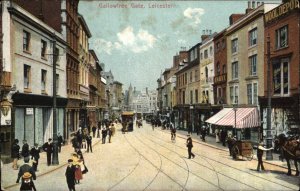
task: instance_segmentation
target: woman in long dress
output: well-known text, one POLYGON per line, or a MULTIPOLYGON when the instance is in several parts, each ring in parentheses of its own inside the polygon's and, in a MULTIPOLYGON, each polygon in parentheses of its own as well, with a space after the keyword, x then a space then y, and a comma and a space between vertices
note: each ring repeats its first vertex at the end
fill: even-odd
POLYGON ((216 137, 216 143, 219 143, 220 142, 219 135, 219 129, 216 129, 215 133, 216 137))
POLYGON ((82 159, 81 161, 76 153, 75 152, 72 156, 73 161, 73 165, 76 167, 75 174, 75 183, 78 184, 81 182, 79 181, 83 179, 81 167, 82 159))

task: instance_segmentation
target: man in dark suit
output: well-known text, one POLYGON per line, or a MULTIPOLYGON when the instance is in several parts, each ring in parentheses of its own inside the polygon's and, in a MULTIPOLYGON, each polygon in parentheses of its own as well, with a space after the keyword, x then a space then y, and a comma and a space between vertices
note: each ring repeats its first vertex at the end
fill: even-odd
POLYGON ((29 145, 28 145, 26 140, 23 140, 23 144, 21 154, 24 158, 29 157, 29 145))
POLYGON ((33 148, 32 148, 30 152, 31 156, 31 159, 34 159, 33 164, 33 166, 32 166, 35 172, 36 170, 37 172, 38 163, 40 156, 40 148, 39 148, 37 143, 35 143, 33 148))
POLYGON ((94 126, 92 127, 93 137, 94 139, 95 137, 97 128, 94 126))
POLYGON ((87 152, 89 152, 89 148, 90 149, 92 153, 92 136, 88 134, 86 138, 87 146, 87 152))
MULTIPOLYGON (((29 164, 29 157, 25 157, 24 160, 24 164, 20 167, 17 180, 16 183, 19 183, 20 178, 22 177, 25 172, 29 172, 32 176, 32 179, 35 180, 36 180, 36 176, 35 172, 31 166, 29 164)), ((23 182, 23 179, 22 180, 23 182)))
POLYGON ((50 137, 48 140, 48 142, 47 142, 43 145, 43 149, 47 154, 47 165, 50 166, 51 164, 51 155, 53 152, 53 145, 52 140, 50 137))
POLYGON ((61 150, 61 146, 62 146, 64 141, 62 136, 59 132, 58 135, 58 151, 60 154, 61 150))
POLYGON ((188 157, 190 160, 192 156, 194 159, 195 155, 191 152, 193 151, 191 151, 193 146, 192 139, 190 136, 191 135, 187 135, 188 139, 187 137, 186 145, 188 148, 188 157))
POLYGON ((68 166, 67 166, 65 174, 67 183, 68 185, 69 191, 75 191, 75 172, 76 168, 73 164, 73 160, 71 159, 69 159, 68 162, 68 166))

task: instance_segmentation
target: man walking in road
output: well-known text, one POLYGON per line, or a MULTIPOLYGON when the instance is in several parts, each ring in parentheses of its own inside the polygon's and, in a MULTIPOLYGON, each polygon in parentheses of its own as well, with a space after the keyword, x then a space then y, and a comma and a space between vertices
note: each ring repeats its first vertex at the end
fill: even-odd
POLYGON ((94 139, 95 137, 95 136, 97 128, 94 126, 92 127, 93 137, 94 139))
POLYGON ((25 172, 29 172, 32 176, 33 180, 36 180, 36 176, 35 172, 31 166, 29 164, 29 157, 25 157, 24 160, 24 164, 20 167, 17 180, 16 183, 19 183, 20 179, 24 174, 25 172))
POLYGON ((194 158, 195 156, 192 152, 193 142, 192 144, 192 139, 188 133, 187 137, 188 137, 186 141, 186 145, 188 148, 188 159, 191 159, 191 157, 194 158))
POLYGON ((35 143, 33 148, 32 148, 30 152, 31 158, 32 159, 34 160, 32 166, 35 172, 37 171, 38 163, 40 156, 40 148, 39 148, 37 143, 35 143))
POLYGON ((102 144, 105 144, 107 134, 107 130, 105 126, 102 130, 102 144))
POLYGON ((50 166, 51 164, 51 155, 53 152, 53 145, 52 140, 50 137, 48 140, 48 142, 47 142, 43 145, 43 149, 47 154, 47 165, 50 166))
POLYGON ((67 183, 69 190, 70 191, 75 191, 75 172, 76 168, 73 164, 73 160, 71 159, 69 159, 68 162, 68 166, 67 166, 65 174, 67 183))
POLYGON ((257 171, 260 171, 260 167, 264 172, 265 169, 263 165, 263 161, 262 159, 264 150, 265 151, 271 150, 274 148, 270 148, 268 149, 264 147, 263 148, 263 144, 264 143, 260 142, 257 149, 257 158, 258 160, 257 171))
POLYGON ((86 138, 87 146, 87 151, 88 153, 90 149, 92 153, 92 137, 89 133, 86 138))

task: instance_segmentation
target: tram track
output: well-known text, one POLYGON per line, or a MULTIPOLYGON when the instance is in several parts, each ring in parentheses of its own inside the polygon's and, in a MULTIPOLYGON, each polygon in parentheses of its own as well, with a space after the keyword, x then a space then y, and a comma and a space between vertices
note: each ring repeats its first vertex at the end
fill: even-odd
POLYGON ((175 183, 181 188, 183 189, 181 190, 186 190, 186 191, 188 190, 183 188, 185 187, 179 183, 179 182, 175 180, 162 170, 162 160, 159 154, 159 153, 156 152, 160 158, 161 164, 160 162, 160 166, 159 168, 152 162, 139 151, 128 139, 126 135, 124 133, 124 136, 126 140, 130 146, 132 148, 143 158, 151 164, 154 168, 156 168, 158 172, 152 180, 147 185, 143 190, 147 189, 154 181, 157 177, 159 173, 161 173, 168 177, 171 180, 175 183))
MULTIPOLYGON (((196 152, 193 153, 200 157, 207 160, 210 160, 217 163, 236 170, 247 174, 252 176, 256 178, 259 178, 263 180, 280 186, 288 189, 295 190, 292 188, 287 186, 273 181, 265 178, 248 172, 237 168, 224 163, 220 161, 214 159, 210 157, 204 156, 196 152)), ((149 133, 150 134, 146 134, 149 135, 154 138, 160 140, 169 145, 174 145, 179 148, 185 150, 187 149, 183 147, 176 145, 176 144, 165 141, 165 139, 160 138, 149 133)), ((251 187, 256 190, 260 190, 252 186, 248 184, 244 183, 229 176, 223 173, 219 172, 216 172, 226 177, 241 183, 247 186, 251 187)), ((147 136, 142 136, 153 142, 165 148, 170 151, 175 152, 170 149, 164 146, 163 145, 153 141, 153 140, 148 138, 147 136)), ((207 168, 213 171, 215 169, 210 169, 210 168, 205 166, 201 164, 196 161, 193 160, 191 161, 199 165, 207 168)), ((165 132, 163 133, 167 134, 166 132, 162 131, 160 132, 165 132)), ((141 135, 142 135, 142 133, 138 133, 141 135)), ((180 137, 181 139, 185 139, 181 137, 180 137)), ((200 144, 200 143, 195 142, 195 143, 200 144)), ((176 136, 178 137, 180 136, 176 136)), ((202 143, 201 145, 203 145, 202 143)), ((204 146, 206 146, 205 144, 204 146)))

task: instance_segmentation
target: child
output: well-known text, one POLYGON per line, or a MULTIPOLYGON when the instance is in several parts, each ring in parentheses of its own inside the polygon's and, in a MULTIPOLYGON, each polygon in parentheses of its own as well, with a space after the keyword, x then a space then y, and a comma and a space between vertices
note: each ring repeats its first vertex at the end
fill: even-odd
POLYGON ((34 184, 31 178, 32 176, 29 172, 25 172, 22 177, 23 179, 20 189, 20 191, 30 191, 28 190, 33 191, 31 190, 36 191, 35 185, 34 184))

